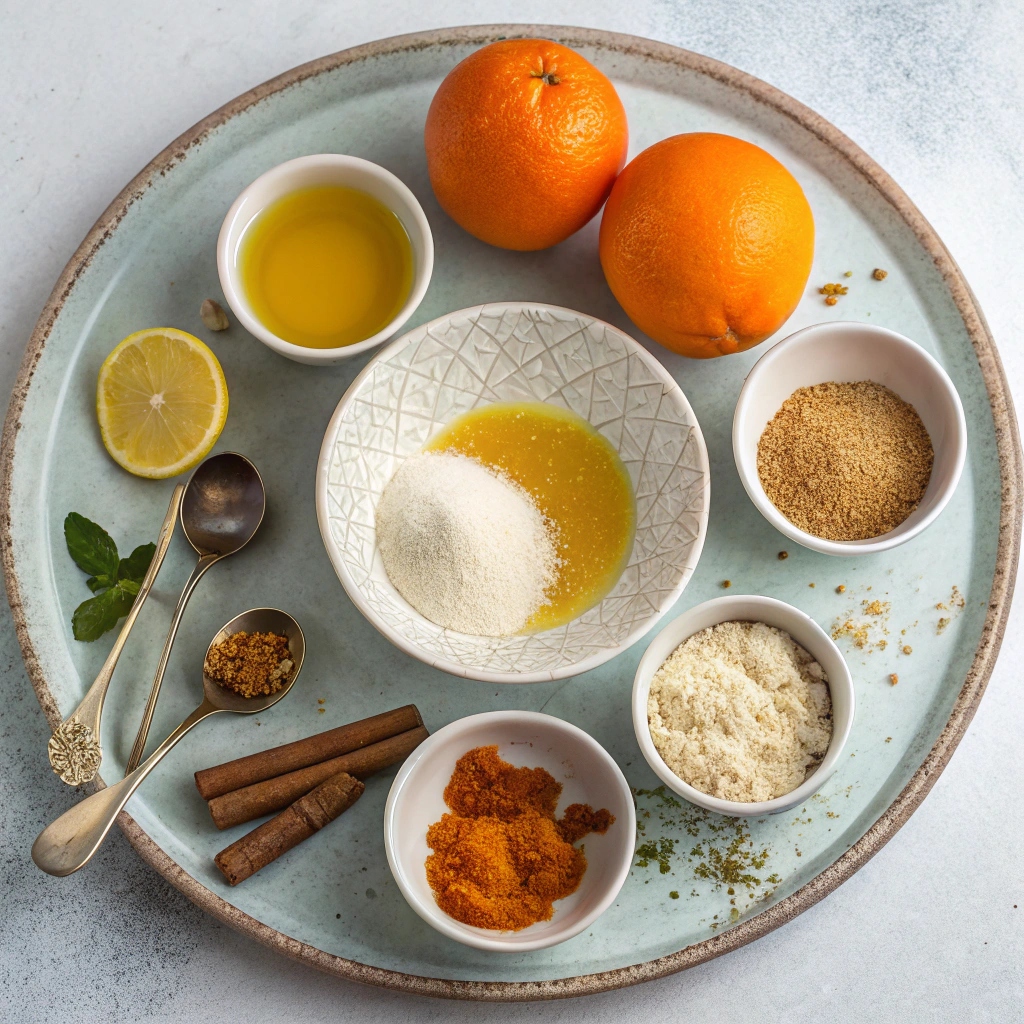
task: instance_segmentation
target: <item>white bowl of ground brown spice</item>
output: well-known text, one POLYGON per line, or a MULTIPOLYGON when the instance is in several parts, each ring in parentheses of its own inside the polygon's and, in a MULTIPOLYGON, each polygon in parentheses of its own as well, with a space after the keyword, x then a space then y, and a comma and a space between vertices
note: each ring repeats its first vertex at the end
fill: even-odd
POLYGON ((785 536, 808 548, 832 555, 858 555, 886 550, 912 539, 936 519, 956 489, 966 457, 966 424, 960 399, 947 373, 921 346, 891 330, 859 323, 839 322, 815 325, 795 333, 774 346, 752 368, 739 395, 733 422, 733 454, 743 486, 761 514, 785 536))
POLYGON ((851 675, 840 651, 821 627, 799 609, 770 597, 737 595, 712 600, 694 607, 669 623, 650 644, 637 670, 632 696, 634 729, 643 755, 661 781, 688 801, 715 812, 735 816, 754 816, 788 810, 810 798, 836 770, 854 719, 855 697, 851 675))

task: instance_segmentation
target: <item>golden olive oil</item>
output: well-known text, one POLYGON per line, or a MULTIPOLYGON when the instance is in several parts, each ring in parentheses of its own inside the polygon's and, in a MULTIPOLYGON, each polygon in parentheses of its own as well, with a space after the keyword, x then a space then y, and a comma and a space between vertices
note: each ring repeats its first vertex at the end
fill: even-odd
POLYGON ((349 187, 315 186, 286 195, 263 210, 246 229, 241 243, 240 266, 243 287, 256 318, 275 335, 297 345, 313 348, 332 348, 354 344, 375 335, 397 315, 410 294, 413 276, 413 252, 407 233, 396 214, 369 194, 349 187))
POLYGON ((588 422, 572 412, 546 403, 497 403, 478 408, 455 419, 425 445, 427 451, 456 451, 504 474, 526 490, 555 529, 560 564, 556 583, 548 594, 548 602, 532 618, 524 632, 536 632, 566 624, 600 602, 615 585, 629 561, 635 535, 636 517, 634 493, 628 473, 613 446, 588 422))

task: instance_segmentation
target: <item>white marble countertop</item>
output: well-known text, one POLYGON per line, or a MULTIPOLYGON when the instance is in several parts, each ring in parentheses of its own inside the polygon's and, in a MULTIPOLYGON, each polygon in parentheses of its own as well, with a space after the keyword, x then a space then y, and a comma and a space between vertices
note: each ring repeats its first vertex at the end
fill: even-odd
MULTIPOLYGON (((577 24, 646 35, 711 55, 766 80, 807 103, 847 133, 888 170, 929 218, 960 264, 987 314, 1020 408, 1024 404, 1024 11, 1018 0, 803 0, 567 0, 555 6, 535 0, 413 0, 272 2, 105 0, 84 4, 3 0, 0 4, 0 226, 0 393, 9 394, 32 326, 66 260, 109 200, 165 143, 236 94, 300 62, 378 37, 446 25, 505 21, 577 24)), ((1024 657, 1024 606, 1018 602, 986 697, 961 746, 925 803, 885 849, 840 889, 795 921, 746 948, 680 975, 624 991, 567 1002, 505 1006, 443 1003, 349 984, 285 959, 207 917, 139 860, 116 831, 87 872, 61 881, 41 874, 28 859, 31 840, 73 798, 45 765, 46 724, 26 677, 5 603, 0 616, 0 1013, 5 1021, 335 1021, 619 1021, 627 1017, 647 1021, 1010 1021, 1024 1013, 1024 829, 1008 798, 1024 789, 1024 693, 1016 670, 1024 657)))

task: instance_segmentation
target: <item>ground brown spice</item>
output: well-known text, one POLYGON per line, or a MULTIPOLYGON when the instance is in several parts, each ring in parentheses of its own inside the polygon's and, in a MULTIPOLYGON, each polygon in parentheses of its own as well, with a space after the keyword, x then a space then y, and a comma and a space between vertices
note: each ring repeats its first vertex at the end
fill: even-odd
POLYGON ((560 821, 554 817, 562 786, 543 768, 518 768, 499 758, 497 745, 474 748, 461 757, 443 794, 450 811, 428 828, 427 843, 433 852, 426 859, 426 874, 439 907, 450 916, 470 926, 515 931, 552 917, 554 901, 565 898, 577 889, 588 864, 584 852, 572 844, 592 832, 603 833, 616 820, 606 809, 595 811, 588 805, 570 804, 560 821))
POLYGON ((758 474, 768 497, 784 516, 807 533, 830 540, 843 541, 873 538, 893 530, 915 510, 924 494, 931 474, 934 456, 931 440, 915 409, 888 388, 871 381, 829 382, 798 389, 789 397, 763 431, 758 447, 758 474))
POLYGON ((270 695, 280 690, 285 683, 293 666, 290 656, 287 637, 272 633, 239 631, 227 637, 208 652, 204 668, 206 674, 221 685, 247 698, 270 695))

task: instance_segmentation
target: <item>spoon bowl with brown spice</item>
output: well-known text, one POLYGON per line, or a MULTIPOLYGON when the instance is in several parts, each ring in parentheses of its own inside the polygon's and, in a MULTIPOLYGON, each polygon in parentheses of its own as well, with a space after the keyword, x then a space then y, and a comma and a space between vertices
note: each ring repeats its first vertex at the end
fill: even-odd
POLYGON ((305 654, 304 636, 298 622, 289 614, 274 608, 258 608, 242 613, 231 620, 213 637, 204 661, 202 703, 165 739, 143 763, 117 783, 82 800, 41 831, 32 848, 32 858, 43 871, 56 876, 69 875, 84 866, 97 851, 121 810, 144 779, 187 732, 208 716, 224 711, 245 714, 262 713, 283 698, 296 682, 305 654), (255 645, 244 643, 253 636, 259 638, 255 645), (266 678, 257 677, 261 669, 266 678))

